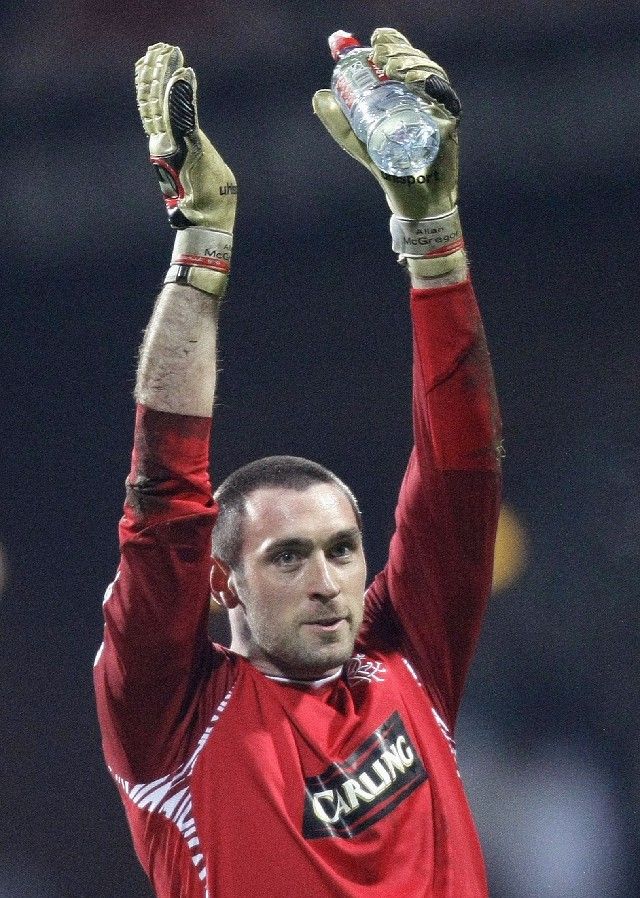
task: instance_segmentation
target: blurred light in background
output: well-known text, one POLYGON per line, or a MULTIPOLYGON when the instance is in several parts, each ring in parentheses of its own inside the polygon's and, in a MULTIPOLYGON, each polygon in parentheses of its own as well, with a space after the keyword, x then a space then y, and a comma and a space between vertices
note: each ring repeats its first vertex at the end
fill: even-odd
POLYGON ((524 570, 527 564, 529 539, 521 518, 509 505, 503 505, 499 516, 494 559, 493 586, 493 592, 501 591, 514 583, 524 570))
POLYGON ((496 734, 477 736, 482 730, 481 721, 476 721, 465 741, 463 770, 492 878, 491 892, 529 898, 548 896, 555 898, 614 898, 621 894, 625 866, 624 847, 625 832, 612 782, 586 749, 582 751, 576 744, 543 743, 521 746, 516 751, 501 743, 496 734))

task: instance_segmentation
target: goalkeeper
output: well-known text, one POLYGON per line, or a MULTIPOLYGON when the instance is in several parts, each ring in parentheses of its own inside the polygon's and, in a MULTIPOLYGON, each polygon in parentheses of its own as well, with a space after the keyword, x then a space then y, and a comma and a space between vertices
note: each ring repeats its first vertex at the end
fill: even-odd
POLYGON ((413 183, 383 177, 353 133, 329 90, 314 96, 314 111, 336 142, 377 178, 391 210, 392 246, 411 278, 409 308, 413 326, 413 448, 401 487, 387 565, 370 582, 367 577, 358 504, 348 487, 319 463, 289 456, 263 458, 238 469, 212 492, 208 476, 210 427, 215 387, 218 313, 229 274, 236 204, 235 177, 198 126, 195 77, 176 46, 154 44, 135 67, 138 105, 176 240, 171 263, 144 338, 137 371, 135 440, 120 534, 121 562, 104 600, 105 631, 95 666, 95 685, 105 758, 123 801, 136 852, 159 898, 295 898, 314 895, 341 898, 475 898, 488 895, 481 850, 456 764, 454 729, 464 684, 490 590, 494 539, 499 505, 499 421, 488 351, 466 261, 457 208, 457 98, 444 71, 393 29, 381 28, 372 35, 372 61, 390 77, 409 82, 426 97, 440 128, 441 148, 432 168, 413 183), (210 596, 228 609, 233 643, 228 649, 211 642, 207 633, 210 596))

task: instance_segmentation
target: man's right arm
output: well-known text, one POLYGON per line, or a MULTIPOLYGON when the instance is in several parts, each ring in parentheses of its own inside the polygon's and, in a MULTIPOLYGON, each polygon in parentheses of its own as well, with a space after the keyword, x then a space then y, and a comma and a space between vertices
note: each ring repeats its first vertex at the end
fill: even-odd
POLYGON ((179 48, 155 44, 136 67, 138 103, 172 224, 178 229, 172 263, 143 340, 136 381, 137 410, 133 454, 120 533, 121 559, 114 583, 108 588, 104 604, 105 634, 94 668, 97 701, 106 759, 113 773, 130 783, 148 782, 176 767, 184 759, 199 731, 198 722, 216 696, 205 696, 201 688, 216 661, 207 636, 211 534, 216 512, 209 480, 209 437, 215 388, 217 321, 220 302, 226 285, 235 208, 235 183, 233 175, 198 127, 195 109, 195 75, 183 66, 179 48), (192 113, 183 116, 191 101, 192 113))

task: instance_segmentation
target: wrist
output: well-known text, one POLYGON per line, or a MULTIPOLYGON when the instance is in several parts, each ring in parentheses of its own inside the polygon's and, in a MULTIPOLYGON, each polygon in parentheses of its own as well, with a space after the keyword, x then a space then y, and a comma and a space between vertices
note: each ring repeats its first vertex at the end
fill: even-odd
POLYGON ((457 206, 442 214, 416 219, 408 218, 394 213, 391 217, 390 226, 393 250, 398 253, 398 261, 409 269, 412 278, 430 278, 447 276, 451 272, 466 271, 466 256, 457 206))
POLYGON ((464 247, 441 257, 433 259, 416 259, 410 258, 400 262, 408 268, 414 286, 424 286, 416 281, 432 281, 436 279, 442 279, 442 283, 454 283, 466 279, 468 275, 467 257, 464 247))
POLYGON ((232 242, 233 238, 231 233, 202 227, 189 227, 179 231, 176 235, 171 261, 164 283, 175 283, 181 285, 188 285, 207 293, 221 297, 225 290, 230 269, 232 242))
POLYGON ((451 267, 441 272, 436 272, 432 269, 425 270, 426 266, 418 260, 413 260, 418 263, 413 268, 407 263, 412 289, 431 289, 458 284, 468 280, 469 272, 466 253, 462 251, 455 254, 455 258, 447 259, 451 267))

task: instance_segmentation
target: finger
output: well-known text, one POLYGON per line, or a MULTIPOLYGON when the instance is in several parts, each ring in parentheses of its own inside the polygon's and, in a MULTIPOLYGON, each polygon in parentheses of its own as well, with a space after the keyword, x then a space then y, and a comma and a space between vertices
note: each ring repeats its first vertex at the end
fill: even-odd
POLYGON ((372 50, 372 62, 383 70, 388 77, 411 82, 426 79, 430 73, 437 74, 447 80, 446 72, 424 52, 413 47, 407 38, 394 28, 378 28, 373 33, 371 38, 372 50))
POLYGON ((461 103, 458 96, 451 86, 449 82, 437 74, 431 74, 424 82, 421 86, 424 93, 440 104, 452 115, 456 118, 460 117, 461 109, 461 103))
MULTIPOLYGON (((387 58, 385 63, 381 66, 388 77, 395 78, 409 82, 426 79, 429 74, 437 74, 447 81, 446 71, 423 52, 411 48, 411 52, 392 52, 387 58)), ((374 58, 375 65, 379 65, 374 58)))
POLYGON ((181 48, 161 43, 150 46, 145 56, 136 63, 135 71, 136 96, 144 129, 149 136, 155 135, 163 132, 165 128, 164 117, 164 108, 166 88, 168 81, 176 70, 182 66, 183 58, 181 48))
MULTIPOLYGON (((227 168, 224 161, 215 147, 199 127, 197 96, 197 79, 193 69, 190 67, 177 69, 168 83, 166 93, 166 112, 172 133, 177 141, 184 139, 195 158, 199 158, 204 147, 209 168, 227 168)), ((229 178, 233 177, 229 171, 229 178)))
POLYGON ((461 108, 460 100, 450 84, 445 70, 423 52, 412 47, 404 36, 394 29, 376 29, 372 36, 373 55, 372 59, 375 64, 382 68, 387 76, 418 87, 430 98, 442 105, 450 114, 457 118, 460 114, 461 108))
POLYGON ((149 135, 156 133, 162 128, 162 116, 166 84, 170 76, 182 63, 182 54, 179 48, 161 43, 151 45, 143 58, 136 63, 135 73, 136 91, 138 104, 145 129, 149 135))
POLYGON ((135 63, 136 75, 139 70, 150 68, 153 70, 158 59, 172 56, 176 60, 176 67, 182 66, 183 61, 181 51, 179 47, 160 42, 149 46, 144 56, 135 63))
POLYGON ((402 33, 395 29, 385 27, 375 29, 371 36, 371 44, 372 48, 380 47, 381 48, 385 45, 405 46, 411 48, 411 43, 402 33))
POLYGON ((316 92, 313 97, 313 110, 332 137, 346 152, 366 167, 371 168, 372 163, 364 146, 357 138, 334 96, 330 90, 324 89, 316 92))
POLYGON ((382 69, 384 69, 390 57, 394 54, 408 54, 416 52, 406 37, 396 30, 389 28, 378 28, 373 33, 371 37, 371 45, 372 49, 371 58, 375 65, 382 69))
POLYGON ((196 81, 195 74, 191 68, 178 68, 168 82, 164 95, 164 106, 163 110, 165 121, 169 123, 170 128, 175 137, 179 139, 192 135, 197 127, 196 94, 196 81))

